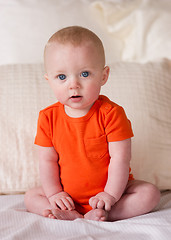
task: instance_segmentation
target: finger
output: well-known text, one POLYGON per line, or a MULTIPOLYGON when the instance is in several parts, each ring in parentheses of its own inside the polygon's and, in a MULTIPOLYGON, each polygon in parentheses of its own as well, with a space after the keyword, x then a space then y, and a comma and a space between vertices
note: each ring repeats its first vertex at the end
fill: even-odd
POLYGON ((54 201, 50 199, 48 199, 49 202, 53 209, 54 208, 58 208, 55 201, 54 201))
POLYGON ((72 208, 73 209, 75 209, 75 205, 74 202, 71 197, 67 197, 65 198, 69 201, 72 208))
POLYGON ((95 197, 91 197, 89 200, 89 205, 92 207, 93 202, 94 198, 95 197))
POLYGON ((66 208, 66 209, 71 210, 72 209, 70 203, 69 202, 66 198, 62 198, 61 200, 66 208))
POLYGON ((67 198, 63 198, 61 199, 68 210, 72 210, 73 208, 71 204, 67 198))
POLYGON ((52 208, 56 209, 60 209, 59 208, 56 203, 57 202, 51 201, 50 203, 52 207, 52 208))
POLYGON ((62 210, 66 210, 66 207, 61 199, 59 199, 55 201, 57 202, 56 203, 57 207, 58 207, 62 210))
POLYGON ((95 195, 93 198, 92 196, 89 200, 89 204, 92 204, 95 199, 97 199, 97 197, 95 195))
POLYGON ((105 202, 105 209, 106 211, 110 211, 111 209, 111 204, 109 202, 105 202))
POLYGON ((97 198, 93 197, 94 198, 90 199, 90 203, 89 203, 92 208, 95 209, 97 208, 97 205, 99 201, 97 198))
POLYGON ((104 208, 105 204, 106 203, 102 200, 99 200, 98 204, 97 202, 97 208, 102 209, 104 208))

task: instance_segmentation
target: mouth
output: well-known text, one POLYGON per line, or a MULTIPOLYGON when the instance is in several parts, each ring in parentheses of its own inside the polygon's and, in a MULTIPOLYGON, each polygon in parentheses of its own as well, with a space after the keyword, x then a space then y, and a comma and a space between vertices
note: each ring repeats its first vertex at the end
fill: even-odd
POLYGON ((72 96, 70 97, 71 101, 76 102, 77 102, 81 101, 82 97, 83 96, 77 95, 76 96, 72 96))
POLYGON ((82 96, 79 95, 75 95, 77 96, 71 96, 71 98, 76 99, 76 98, 80 98, 82 96))

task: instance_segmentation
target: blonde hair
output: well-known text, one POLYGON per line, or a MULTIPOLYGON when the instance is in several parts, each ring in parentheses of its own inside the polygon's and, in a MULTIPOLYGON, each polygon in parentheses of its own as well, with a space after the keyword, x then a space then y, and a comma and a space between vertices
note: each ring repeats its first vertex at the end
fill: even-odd
POLYGON ((102 42, 98 36, 93 32, 86 28, 78 26, 71 26, 62 29, 54 33, 50 38, 45 46, 44 55, 45 56, 48 46, 52 44, 57 42, 61 44, 67 44, 69 43, 73 45, 74 46, 78 46, 85 43, 86 42, 90 42, 94 44, 94 45, 98 50, 99 54, 102 58, 105 65, 105 55, 104 48, 102 42))

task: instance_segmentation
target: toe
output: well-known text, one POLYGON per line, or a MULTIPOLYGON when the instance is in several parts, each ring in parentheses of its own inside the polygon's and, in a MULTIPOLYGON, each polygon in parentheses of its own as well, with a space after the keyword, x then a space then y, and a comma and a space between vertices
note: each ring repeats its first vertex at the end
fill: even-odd
POLYGON ((50 213, 51 215, 51 210, 50 209, 46 209, 45 211, 44 209, 43 216, 45 217, 49 217, 50 213))

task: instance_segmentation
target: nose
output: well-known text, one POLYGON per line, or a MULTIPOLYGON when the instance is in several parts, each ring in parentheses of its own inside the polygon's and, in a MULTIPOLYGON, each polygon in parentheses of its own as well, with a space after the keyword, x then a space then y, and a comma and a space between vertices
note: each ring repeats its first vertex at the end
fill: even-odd
POLYGON ((80 88, 80 83, 78 78, 76 77, 72 77, 69 82, 69 88, 71 89, 75 89, 80 88))

